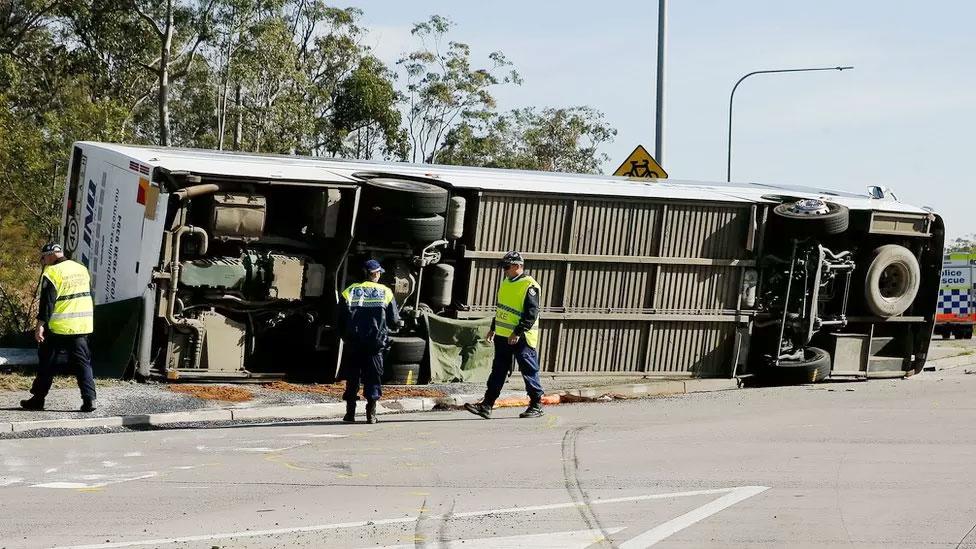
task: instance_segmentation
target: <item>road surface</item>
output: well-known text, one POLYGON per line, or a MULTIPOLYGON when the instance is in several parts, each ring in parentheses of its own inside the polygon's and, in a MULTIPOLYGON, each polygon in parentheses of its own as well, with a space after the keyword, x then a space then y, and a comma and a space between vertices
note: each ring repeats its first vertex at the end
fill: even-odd
POLYGON ((388 416, 378 425, 347 425, 331 421, 0 441, 0 547, 513 547, 878 547, 976 547, 976 428, 976 377, 960 367, 899 380, 750 389, 644 400, 551 407, 545 419, 519 420, 515 409, 496 410, 496 419, 485 421, 462 411, 388 416))

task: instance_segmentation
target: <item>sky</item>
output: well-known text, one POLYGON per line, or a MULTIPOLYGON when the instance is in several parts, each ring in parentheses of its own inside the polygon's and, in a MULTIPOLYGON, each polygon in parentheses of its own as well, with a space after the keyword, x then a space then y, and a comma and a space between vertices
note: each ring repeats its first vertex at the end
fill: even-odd
MULTIPOLYGON (((901 201, 933 208, 945 218, 949 237, 976 233, 976 195, 970 162, 976 124, 976 2, 939 0, 927 3, 890 0, 669 0, 663 168, 675 179, 725 181, 729 93, 740 76, 755 70, 853 65, 853 70, 751 76, 737 88, 734 103, 732 181, 801 184, 858 192, 870 185, 890 186, 901 201)), ((392 66, 400 55, 420 45, 409 32, 413 24, 437 13, 457 23, 449 38, 471 45, 474 62, 486 64, 488 53, 501 49, 521 73, 524 84, 495 89, 500 108, 588 105, 601 111, 618 132, 615 141, 602 149, 612 158, 605 168, 611 173, 638 143, 654 153, 657 22, 657 1, 514 0, 345 0, 334 4, 363 9, 362 24, 371 30, 366 40, 379 58, 392 66)))

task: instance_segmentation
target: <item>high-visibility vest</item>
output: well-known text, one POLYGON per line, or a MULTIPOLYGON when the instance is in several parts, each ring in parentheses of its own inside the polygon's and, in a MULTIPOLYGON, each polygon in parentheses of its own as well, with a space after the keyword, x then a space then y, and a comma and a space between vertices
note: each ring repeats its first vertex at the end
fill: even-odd
MULTIPOLYGON (((539 299, 541 308, 541 292, 540 285, 530 276, 526 275, 514 281, 504 277, 499 288, 496 308, 495 323, 495 333, 500 336, 507 337, 511 336, 521 319, 526 295, 530 288, 534 288, 536 292, 540 293, 539 299)), ((532 327, 525 332, 524 336, 527 344, 534 348, 538 347, 539 332, 538 328, 539 322, 537 318, 532 327)))
POLYGON ((56 291, 57 296, 52 314, 48 322, 48 327, 53 334, 68 335, 81 335, 93 333, 93 317, 94 305, 91 297, 90 276, 86 267, 69 259, 45 268, 42 276, 52 283, 56 291))
POLYGON ((349 307, 355 308, 364 307, 379 307, 384 308, 392 302, 394 298, 393 290, 384 285, 370 281, 359 282, 352 284, 343 291, 342 295, 349 307))

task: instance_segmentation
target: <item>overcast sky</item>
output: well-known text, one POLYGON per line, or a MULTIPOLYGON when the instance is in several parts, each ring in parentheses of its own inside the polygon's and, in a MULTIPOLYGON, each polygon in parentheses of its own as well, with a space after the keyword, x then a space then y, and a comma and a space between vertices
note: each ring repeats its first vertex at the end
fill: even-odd
MULTIPOLYGON (((853 64, 855 70, 752 76, 736 91, 732 167, 732 180, 816 185, 858 192, 873 184, 891 186, 902 201, 933 207, 945 217, 950 236, 976 232, 976 200, 971 165, 976 163, 973 136, 976 120, 976 2, 963 1, 821 0, 673 0, 669 3, 668 70, 664 167, 672 178, 725 181, 728 94, 738 77, 755 70, 853 64)), ((513 0, 347 0, 336 5, 362 8, 364 24, 372 30, 368 41, 380 58, 392 65, 402 52, 418 47, 409 31, 413 23, 437 13, 458 23, 450 38, 470 44, 475 58, 483 60, 492 50, 502 50, 524 76, 523 86, 497 89, 500 107, 589 105, 605 113, 607 121, 619 130, 615 142, 604 148, 612 159, 605 169, 611 172, 638 143, 654 152, 654 120, 657 1, 513 0)))

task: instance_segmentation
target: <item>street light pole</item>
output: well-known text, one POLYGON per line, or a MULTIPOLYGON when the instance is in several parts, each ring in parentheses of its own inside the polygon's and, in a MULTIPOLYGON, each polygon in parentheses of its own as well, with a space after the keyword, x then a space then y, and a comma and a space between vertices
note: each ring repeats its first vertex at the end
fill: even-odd
POLYGON ((657 72, 656 94, 655 145, 655 158, 658 163, 663 166, 665 161, 664 132, 665 78, 666 29, 667 0, 659 0, 658 23, 657 72))
POLYGON ((731 182, 731 159, 732 125, 733 101, 736 89, 742 81, 751 76, 758 74, 801 72, 834 70, 841 71, 855 68, 852 66, 839 66, 835 67, 802 68, 790 69, 763 70, 751 72, 741 77, 736 83, 732 89, 729 102, 728 131, 727 164, 727 182, 731 182))

